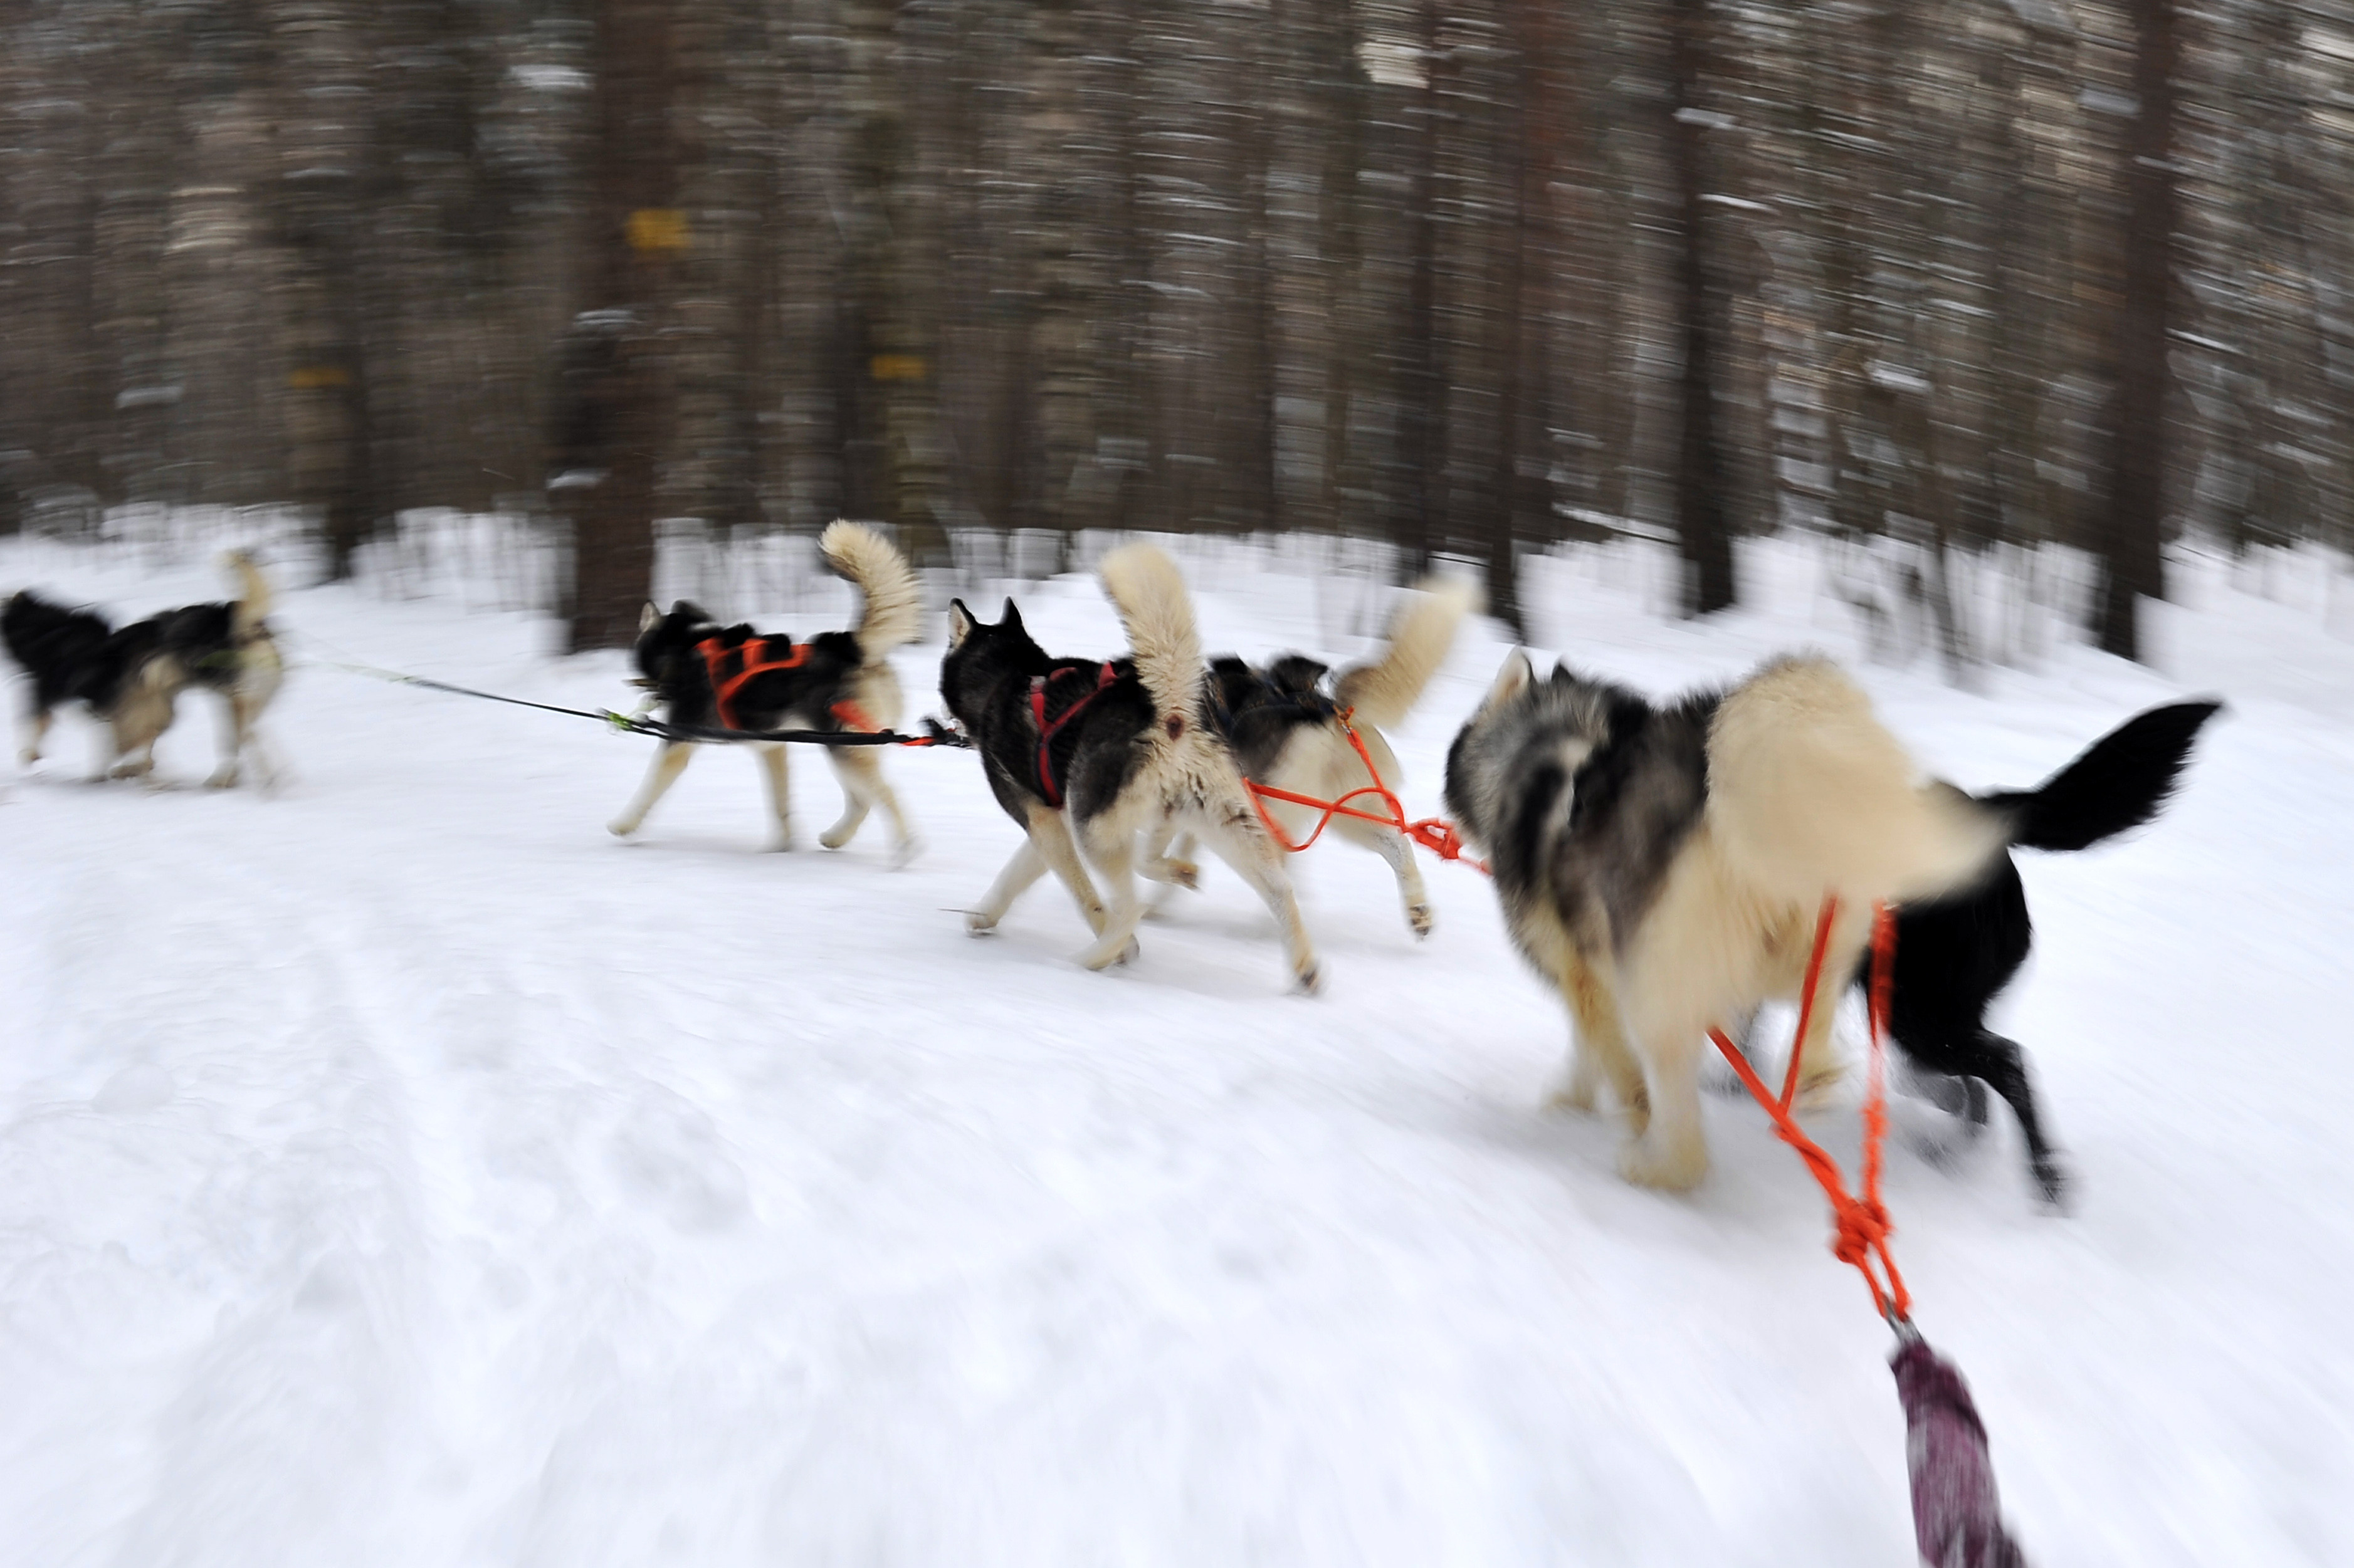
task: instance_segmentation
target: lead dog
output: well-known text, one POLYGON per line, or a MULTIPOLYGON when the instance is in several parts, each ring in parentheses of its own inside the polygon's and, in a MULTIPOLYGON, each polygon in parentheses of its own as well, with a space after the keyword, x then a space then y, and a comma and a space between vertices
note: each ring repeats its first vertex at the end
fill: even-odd
MULTIPOLYGON (((1872 715, 1867 698, 1838 667, 1815 657, 1775 661, 1738 685, 1656 706, 1632 692, 1558 668, 1544 681, 1516 651, 1448 752, 1445 797, 1466 838, 1485 848, 1511 933, 1524 956, 1564 992, 1575 1023, 1575 1050, 1562 1101, 1589 1110, 1606 1079, 1636 1132, 1619 1163, 1630 1181, 1684 1190, 1702 1180, 1708 1162, 1697 1090, 1707 1030, 1733 1025, 1766 999, 1795 996, 1802 984, 1819 907, 1827 894, 1840 898, 1826 973, 1850 973, 1867 941, 1873 903, 1934 895, 1978 877, 2005 838, 2002 818, 1948 787, 1920 784, 1905 752, 1872 715)), ((1817 1007, 1806 1045, 1820 1061, 1834 1009, 1817 1007)))
MULTIPOLYGON (((858 588, 864 603, 855 630, 822 633, 804 644, 755 635, 748 624, 722 628, 692 601, 678 600, 666 616, 648 603, 633 653, 641 682, 658 697, 664 722, 687 729, 889 729, 903 715, 903 692, 887 655, 917 634, 920 592, 904 556, 873 527, 838 519, 821 535, 820 550, 828 563, 858 588)), ((874 806, 881 805, 895 832, 895 861, 904 865, 921 847, 883 773, 877 746, 825 748, 845 795, 843 814, 819 839, 828 850, 847 845, 874 806)), ((695 741, 664 739, 640 789, 609 828, 617 837, 632 835, 690 762, 695 741)), ((759 754, 769 786, 779 850, 791 848, 788 766, 784 745, 750 743, 759 754)))
POLYGON ((1180 832, 1193 832, 1252 885, 1276 916, 1292 975, 1302 990, 1315 990, 1320 971, 1278 850, 1254 811, 1231 750, 1204 721, 1202 655, 1189 598, 1173 561, 1152 546, 1137 544, 1115 551, 1101 563, 1101 579, 1127 630, 1133 656, 1111 661, 1052 658, 1029 636, 1011 599, 996 624, 980 622, 960 600, 952 601, 940 688, 946 705, 974 741, 997 802, 1024 831, 1026 839, 966 922, 975 935, 992 931, 1016 897, 1051 868, 1069 889, 1097 940, 1080 956, 1086 967, 1101 969, 1132 956, 1140 908, 1133 879, 1140 836, 1158 845, 1180 832), (1088 877, 1089 864, 1105 878, 1108 906, 1088 877))
MULTIPOLYGON (((1377 659, 1345 669, 1327 685, 1328 666, 1305 655, 1285 654, 1263 669, 1234 656, 1213 659, 1207 681, 1207 718, 1232 748, 1246 780, 1328 801, 1378 782, 1395 791, 1403 771, 1382 730, 1403 723, 1446 658, 1474 594, 1462 581, 1432 579, 1412 595, 1393 623, 1387 643, 1377 659), (1373 777, 1348 736, 1353 728, 1379 777, 1373 777)), ((1333 833, 1381 855, 1393 870, 1410 928, 1417 938, 1428 936, 1434 918, 1411 842, 1395 828, 1337 813, 1331 821, 1333 833)), ((1173 848, 1149 846, 1146 876, 1191 888, 1196 883, 1190 837, 1180 836, 1173 848)), ((1295 842, 1312 829, 1317 810, 1272 798, 1260 802, 1295 842)), ((1352 806, 1378 810, 1373 797, 1360 797, 1352 806)))
POLYGON ((281 684, 284 665, 266 620, 273 599, 269 584, 251 557, 240 550, 224 557, 240 587, 238 599, 180 607, 116 629, 97 612, 58 606, 26 589, 13 596, 0 614, 0 640, 33 681, 21 761, 28 767, 38 760, 56 710, 78 700, 109 727, 111 749, 99 772, 105 777, 145 777, 153 772, 154 745, 173 721, 179 693, 196 685, 220 694, 228 707, 219 763, 207 782, 217 789, 235 785, 249 755, 267 782, 276 770, 259 733, 259 719, 281 684))

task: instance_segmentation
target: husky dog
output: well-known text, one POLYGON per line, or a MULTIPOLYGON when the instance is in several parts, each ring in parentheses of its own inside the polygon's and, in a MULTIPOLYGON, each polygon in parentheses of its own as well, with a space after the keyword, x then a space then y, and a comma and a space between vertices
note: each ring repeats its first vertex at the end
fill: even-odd
MULTIPOLYGON (((2020 877, 2006 849, 1980 883, 1935 900, 1905 904, 1898 912, 1890 1003, 1890 1033, 1932 1099, 1966 1116, 1967 1136, 1974 1138, 1986 1122, 1988 1086, 2009 1104, 2020 1122, 2031 1171, 2045 1203, 2057 1207, 2062 1201, 2065 1175, 2041 1126, 2020 1046, 1986 1028, 1985 1011, 2012 980, 2031 948, 2032 930, 2020 877)), ((2168 800, 2200 727, 2222 705, 2199 700, 2147 710, 2103 737, 2034 790, 1980 793, 1977 801, 2008 820, 2008 846, 2062 852, 2081 850, 2150 821, 2168 800)))
MULTIPOLYGON (((1903 750, 1873 716, 1867 698, 1838 667, 1819 658, 1778 659, 1729 691, 1693 694, 1665 706, 1561 667, 1542 681, 1517 651, 1449 751, 1444 795, 1466 838, 1485 848, 1512 937, 1525 957, 1563 991, 1575 1022, 1575 1048, 1562 1102, 1590 1110, 1606 1077, 1637 1133, 1619 1163, 1630 1181, 1675 1190, 1695 1186, 1708 1168, 1697 1087, 1706 1031, 1734 1023, 1767 998, 1794 997, 1803 984, 1818 909, 1827 894, 1840 898, 1826 972, 1851 973, 1867 942, 1874 902, 1935 895, 1980 876, 2006 836, 2000 816, 1947 787, 1920 784, 1903 750)), ((1821 1061, 1833 1008, 1817 1007, 1805 1045, 1821 1061)))
POLYGON ((173 721, 177 695, 192 685, 221 694, 227 705, 220 761, 207 782, 217 789, 235 785, 249 754, 268 780, 276 773, 259 732, 258 721, 282 682, 283 663, 267 623, 272 592, 254 560, 240 550, 225 557, 240 586, 239 599, 182 607, 115 629, 93 610, 64 609, 27 590, 16 594, 0 613, 0 639, 32 678, 33 687, 21 762, 37 763, 56 708, 79 700, 109 726, 111 748, 100 770, 103 777, 144 777, 153 773, 154 744, 173 721))
MULTIPOLYGON (((818 542, 826 562, 860 589, 864 606, 854 630, 826 632, 798 645, 783 635, 760 637, 747 624, 723 628, 690 600, 678 600, 666 616, 652 604, 645 606, 633 656, 643 684, 657 695, 665 722, 682 728, 881 730, 896 726, 903 712, 902 690, 887 655, 915 638, 921 595, 906 558, 878 532, 865 524, 837 519, 818 542)), ((826 751, 846 797, 843 816, 820 836, 824 848, 847 845, 875 805, 882 806, 895 834, 895 863, 906 864, 921 847, 883 772, 877 747, 827 747, 826 751)), ((642 786, 609 831, 631 836, 688 765, 695 742, 664 739, 642 786)), ((784 744, 758 744, 769 789, 779 850, 791 849, 788 768, 784 744)))
POLYGON ((1099 969, 1132 957, 1140 909, 1133 879, 1140 834, 1162 844, 1176 832, 1192 831, 1251 884, 1277 917, 1292 975, 1302 989, 1315 990, 1320 971, 1278 849, 1257 817, 1230 749, 1204 721, 1203 659, 1189 598, 1175 565, 1158 548, 1138 543, 1115 551, 1101 563, 1102 580, 1128 630, 1133 657, 1111 661, 1054 659, 1029 636, 1011 599, 995 625, 980 622, 960 600, 952 601, 940 688, 947 705, 977 744, 992 793, 1027 837, 966 923, 976 935, 992 930, 1016 897, 1051 868, 1068 887, 1097 938, 1080 961, 1099 969), (1106 878, 1108 909, 1088 877, 1087 863, 1106 878))
MULTIPOLYGON (((1395 790, 1403 772, 1381 730, 1403 722, 1446 657, 1474 595, 1466 583, 1434 578, 1423 585, 1398 615, 1380 658, 1345 670, 1325 689, 1329 666, 1301 654, 1286 654, 1261 670, 1232 655, 1212 660, 1206 692, 1209 721, 1234 751, 1245 778, 1254 782, 1330 801, 1377 782, 1395 790), (1380 776, 1372 778, 1341 725, 1344 713, 1380 776)), ((1331 831, 1383 856, 1396 878, 1407 921, 1416 937, 1427 937, 1434 918, 1411 842, 1399 831, 1361 818, 1334 815, 1331 831)), ((1144 874, 1154 880, 1192 887, 1197 881, 1190 836, 1182 836, 1172 849, 1150 848, 1144 874)), ((1318 816, 1312 809, 1268 798, 1260 802, 1296 842, 1318 816)))

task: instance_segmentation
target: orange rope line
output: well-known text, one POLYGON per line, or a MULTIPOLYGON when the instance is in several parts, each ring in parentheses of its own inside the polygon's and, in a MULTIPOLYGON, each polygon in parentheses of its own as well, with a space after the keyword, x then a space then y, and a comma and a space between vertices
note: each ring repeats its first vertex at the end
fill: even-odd
POLYGON ((1451 824, 1439 818, 1408 820, 1399 798, 1384 785, 1360 736, 1349 722, 1351 709, 1335 715, 1347 738, 1363 764, 1372 783, 1347 791, 1334 800, 1326 800, 1245 779, 1255 810, 1272 838, 1287 852, 1299 853, 1314 844, 1336 816, 1347 816, 1388 827, 1446 860, 1459 861, 1487 874, 1489 869, 1484 862, 1466 857, 1464 842, 1451 824), (1321 814, 1306 838, 1295 843, 1287 835, 1264 803, 1268 798, 1313 809, 1321 814), (1389 810, 1385 816, 1350 806, 1347 802, 1367 795, 1378 797, 1389 810))
POLYGON ((1777 1135, 1797 1152, 1826 1193, 1834 1218, 1833 1255, 1859 1269, 1882 1316, 1893 1325, 1908 1320, 1911 1298, 1886 1242, 1893 1227, 1881 1200, 1882 1153, 1886 1131, 1884 1053, 1894 946, 1894 917, 1885 906, 1875 906, 1870 995, 1871 1040, 1860 1178, 1861 1197, 1849 1194, 1836 1161, 1797 1127, 1788 1109, 1805 1043, 1805 1021, 1810 1014, 1837 905, 1827 897, 1819 923, 1802 1006, 1801 1023, 1783 1097, 1775 1097, 1741 1052, 1721 1031, 1711 1030, 1711 1036, 1754 1098, 1773 1120, 1777 1135))

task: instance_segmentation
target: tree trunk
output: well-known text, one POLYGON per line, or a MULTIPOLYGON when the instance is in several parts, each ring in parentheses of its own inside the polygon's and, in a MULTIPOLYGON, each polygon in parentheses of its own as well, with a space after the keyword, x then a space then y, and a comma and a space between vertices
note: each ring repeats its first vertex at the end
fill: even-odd
POLYGON ((1676 311, 1682 348, 1679 450, 1673 482, 1681 553, 1689 568, 1682 604, 1687 614, 1702 615, 1733 606, 1736 598, 1731 536, 1723 500, 1727 470, 1713 398, 1717 381, 1706 265, 1704 124, 1700 105, 1705 57, 1706 0, 1675 0, 1670 27, 1668 139, 1679 218, 1676 311))
POLYGON ((2105 503, 2098 535, 2107 579, 2095 613, 2097 643, 2105 652, 2137 660, 2143 656, 2137 617, 2139 598, 2164 596, 2160 547, 2167 460, 2165 421, 2170 378, 2168 347, 2172 249, 2178 226, 2177 176, 2173 164, 2173 79, 2179 53, 2174 0, 2131 0, 2127 9, 2136 29, 2133 77, 2137 108, 2126 139, 2124 177, 2127 200, 2123 263, 2123 297, 2115 316, 2115 380, 2105 503))
POLYGON ((673 70, 671 0, 602 0, 598 14, 596 143, 589 207, 593 225, 584 297, 567 347, 567 417, 560 440, 563 491, 574 524, 574 577, 567 652, 631 645, 637 633, 640 611, 652 592, 652 530, 660 454, 667 433, 667 370, 655 334, 673 255, 688 241, 675 204, 676 177, 669 123, 673 70))

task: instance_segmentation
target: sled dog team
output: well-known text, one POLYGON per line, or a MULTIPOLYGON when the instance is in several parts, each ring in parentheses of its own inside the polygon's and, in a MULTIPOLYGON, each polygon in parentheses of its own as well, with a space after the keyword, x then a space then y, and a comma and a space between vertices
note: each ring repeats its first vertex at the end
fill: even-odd
MULTIPOLYGON (((1705 1176, 1700 1068, 1709 1030, 1742 1031, 1762 1002, 1798 998, 1823 900, 1836 897, 1825 974, 1861 985, 1873 905, 1898 907, 1890 1033, 1930 1097, 1982 1128, 1991 1087, 2015 1112, 2041 1197, 2056 1206, 2065 1189, 2017 1044, 1988 1030, 1984 1014, 2026 959, 2032 933, 2010 847, 2078 850, 2151 820, 2170 793, 2213 701, 2168 705, 2127 720, 2036 789, 1970 795, 1919 773, 1852 680, 1819 656, 1779 657, 1738 683, 1660 703, 1560 665, 1544 675, 1516 650, 1448 749, 1443 798, 1466 842, 1485 854, 1513 943, 1567 1002, 1575 1042, 1559 1103, 1592 1112, 1606 1091, 1632 1132, 1619 1165, 1630 1181, 1682 1191, 1705 1176)), ((978 753, 992 795, 1024 836, 965 922, 981 935, 1048 872, 1066 886, 1094 936, 1080 962, 1102 969, 1137 953, 1138 878, 1192 888, 1199 846, 1232 866, 1270 908, 1294 983, 1313 991, 1320 968, 1268 821, 1296 836, 1316 815, 1298 803, 1253 797, 1253 784, 1327 800, 1400 777, 1382 728, 1402 723, 1447 655, 1471 597, 1459 584, 1430 583, 1409 599, 1376 659, 1338 673, 1296 653, 1265 666, 1204 656, 1183 577, 1161 549, 1133 543, 1105 556, 1099 574, 1129 640, 1125 657, 1056 657, 1033 640, 1010 598, 993 624, 952 601, 939 691, 978 753)), ((921 594, 904 557, 874 528, 836 521, 819 541, 826 561, 861 591, 859 624, 801 642, 718 623, 690 601, 645 609, 633 662, 667 725, 690 729, 885 731, 901 722, 905 699, 888 656, 917 637, 921 594)), ((270 589, 249 558, 232 556, 241 598, 169 612, 122 628, 19 592, 0 614, 0 634, 33 682, 27 764, 58 706, 79 700, 109 726, 113 775, 144 775, 179 692, 202 685, 227 699, 228 721, 216 786, 236 782, 244 758, 272 773, 256 726, 282 668, 266 623, 270 589)), ((902 864, 921 844, 871 747, 827 747, 845 808, 820 842, 837 849, 880 807, 902 864)), ((1427 936, 1433 918, 1411 842, 1396 827, 1341 815, 1332 830, 1389 863, 1414 934, 1427 936)), ((632 834, 685 768, 695 743, 667 738, 611 832, 632 834)), ((1829 1006, 1815 1008, 1802 1047, 1811 1089, 1839 1076, 1829 1006)), ((780 848, 790 841, 785 746, 757 742, 780 848)))

